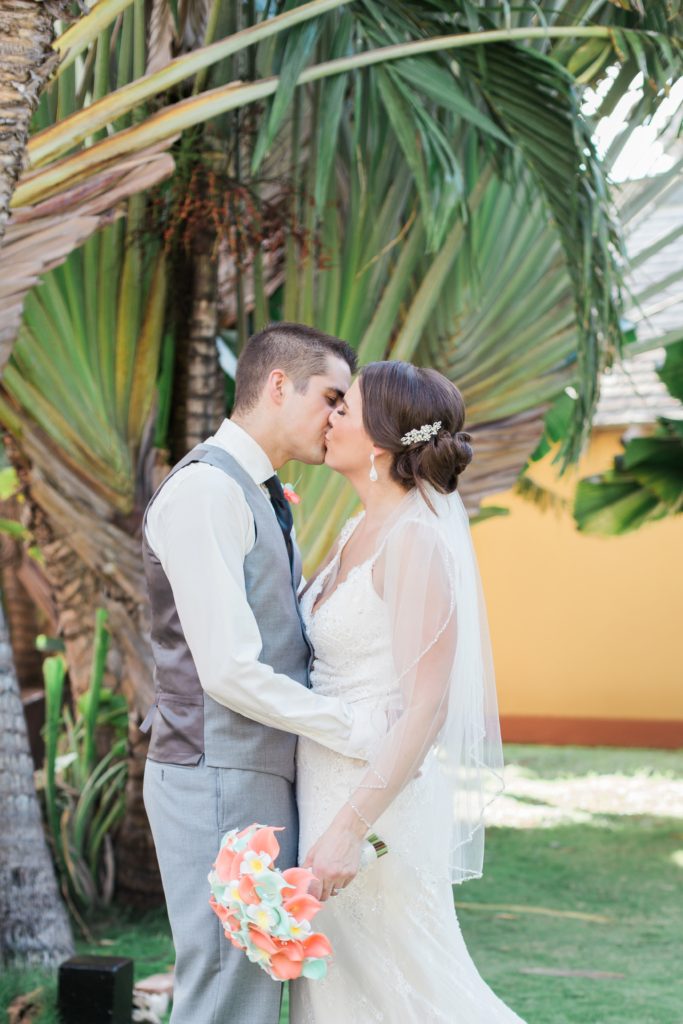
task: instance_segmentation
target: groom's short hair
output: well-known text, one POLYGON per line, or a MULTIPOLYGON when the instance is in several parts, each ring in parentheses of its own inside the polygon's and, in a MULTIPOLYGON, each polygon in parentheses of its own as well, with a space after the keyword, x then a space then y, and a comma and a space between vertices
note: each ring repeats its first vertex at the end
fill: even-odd
POLYGON ((329 356, 341 359, 349 365, 351 373, 355 373, 357 366, 357 353, 347 342, 306 325, 290 322, 274 322, 252 336, 247 342, 239 358, 236 369, 234 411, 245 411, 257 404, 270 373, 275 369, 282 369, 292 381, 297 392, 305 392, 311 377, 324 374, 327 370, 329 356))

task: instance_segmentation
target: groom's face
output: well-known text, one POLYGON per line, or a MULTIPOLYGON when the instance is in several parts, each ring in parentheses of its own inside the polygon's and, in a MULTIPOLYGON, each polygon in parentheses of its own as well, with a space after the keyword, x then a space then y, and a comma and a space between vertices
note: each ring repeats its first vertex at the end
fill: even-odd
POLYGON ((351 381, 351 370, 343 359, 330 355, 325 373, 310 377, 305 392, 289 391, 287 406, 283 409, 290 458, 309 464, 321 464, 325 458, 325 437, 331 412, 340 405, 351 381))

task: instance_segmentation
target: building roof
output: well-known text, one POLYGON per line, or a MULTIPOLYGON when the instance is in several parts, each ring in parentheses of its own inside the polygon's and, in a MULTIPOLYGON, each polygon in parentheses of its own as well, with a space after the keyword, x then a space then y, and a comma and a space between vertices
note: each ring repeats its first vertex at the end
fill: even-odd
POLYGON ((655 371, 662 365, 666 350, 659 348, 624 360, 620 364, 616 364, 602 375, 600 398, 593 422, 595 427, 653 423, 659 416, 674 419, 683 419, 683 405, 669 393, 655 371))
MULTIPOLYGON (((656 372, 665 359, 665 349, 657 348, 617 362, 602 375, 600 400, 594 421, 595 427, 651 423, 661 416, 683 420, 683 405, 669 393, 656 372)), ((634 318, 642 316, 637 325, 638 343, 676 331, 683 337, 683 235, 647 259, 635 269, 627 283, 635 296, 643 295, 646 289, 669 277, 673 279, 665 289, 657 288, 649 298, 645 295, 641 310, 634 309, 634 318)), ((640 210, 637 221, 627 237, 627 252, 632 258, 683 224, 683 183, 678 183, 663 201, 640 210)), ((636 181, 625 186, 621 195, 627 200, 640 186, 636 181)))

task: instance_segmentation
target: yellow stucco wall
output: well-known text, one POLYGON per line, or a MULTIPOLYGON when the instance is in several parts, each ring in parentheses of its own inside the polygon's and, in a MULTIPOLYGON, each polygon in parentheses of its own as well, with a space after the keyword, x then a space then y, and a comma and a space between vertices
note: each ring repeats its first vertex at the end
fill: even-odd
MULTIPOLYGON (((511 515, 479 523, 473 531, 486 597, 493 641, 501 715, 683 721, 683 515, 656 523, 623 537, 599 538, 579 534, 569 513, 543 512, 511 493, 493 496, 486 504, 509 506, 511 515)), ((599 431, 579 467, 558 481, 549 459, 534 467, 533 478, 567 497, 573 492, 576 478, 607 469, 619 450, 619 431, 599 431)))

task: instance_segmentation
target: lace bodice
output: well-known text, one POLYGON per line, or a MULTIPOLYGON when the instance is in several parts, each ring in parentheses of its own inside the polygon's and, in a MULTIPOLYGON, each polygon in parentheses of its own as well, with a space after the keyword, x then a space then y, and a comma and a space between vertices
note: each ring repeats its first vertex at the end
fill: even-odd
POLYGON ((374 588, 372 573, 374 557, 354 567, 314 612, 314 606, 328 578, 337 568, 344 546, 363 517, 362 513, 347 522, 341 533, 336 555, 302 597, 301 613, 315 652, 314 668, 311 674, 311 684, 314 691, 333 696, 339 696, 350 703, 361 700, 390 701, 394 687, 389 623, 385 605, 374 588))

